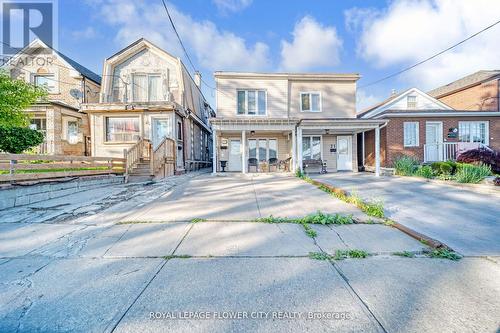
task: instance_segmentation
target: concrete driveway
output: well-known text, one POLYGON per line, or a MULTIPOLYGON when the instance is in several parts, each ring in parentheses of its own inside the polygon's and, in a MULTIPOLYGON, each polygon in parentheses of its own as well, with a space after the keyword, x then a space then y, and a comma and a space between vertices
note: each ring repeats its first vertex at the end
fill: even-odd
POLYGON ((315 178, 351 192, 355 192, 365 199, 383 200, 387 216, 396 221, 424 234, 439 240, 445 243, 456 251, 468 256, 500 256, 500 194, 482 194, 455 186, 430 183, 422 179, 405 177, 383 177, 377 178, 373 174, 365 173, 353 174, 351 172, 311 176, 315 178))
POLYGON ((397 256, 393 252, 411 251, 419 254, 426 246, 397 230, 384 225, 362 224, 335 226, 314 225, 316 238, 308 237, 300 225, 259 223, 244 221, 264 216, 298 216, 318 210, 332 213, 361 214, 358 210, 293 177, 268 175, 216 177, 202 175, 195 177, 176 178, 175 183, 146 186, 135 195, 95 212, 64 219, 44 220, 40 222, 18 222, 0 223, 0 332, 229 332, 240 331, 263 332, 388 332, 455 331, 495 332, 500 323, 500 266, 498 262, 481 258, 465 258, 458 262, 424 257, 408 258, 397 256), (372 254, 367 259, 315 260, 308 258, 310 252, 323 252, 332 255, 344 249, 362 249, 372 254), (208 218, 207 222, 188 222, 195 218, 208 218))

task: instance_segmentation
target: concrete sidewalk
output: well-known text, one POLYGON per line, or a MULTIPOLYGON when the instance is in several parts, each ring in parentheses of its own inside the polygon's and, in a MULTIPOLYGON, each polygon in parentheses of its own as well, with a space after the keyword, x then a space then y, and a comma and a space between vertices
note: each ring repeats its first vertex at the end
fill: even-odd
POLYGON ((355 193, 368 200, 374 199, 383 201, 386 215, 394 220, 419 232, 443 242, 455 250, 467 256, 500 256, 500 197, 489 194, 482 194, 453 186, 430 183, 422 180, 408 177, 383 177, 377 178, 373 174, 365 173, 354 174, 350 173, 325 174, 312 176, 312 178, 355 193))

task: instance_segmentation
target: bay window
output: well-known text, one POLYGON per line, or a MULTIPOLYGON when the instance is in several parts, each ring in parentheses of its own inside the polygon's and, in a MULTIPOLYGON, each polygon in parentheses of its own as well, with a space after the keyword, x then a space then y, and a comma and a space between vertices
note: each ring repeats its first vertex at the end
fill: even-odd
POLYGON ((140 138, 140 134, 139 117, 105 117, 105 132, 106 142, 136 142, 140 138))
POLYGON ((267 110, 267 98, 265 90, 237 90, 237 115, 266 115, 267 110))
POLYGON ((302 150, 303 160, 317 160, 321 159, 321 137, 319 136, 306 136, 302 137, 302 150))
POLYGON ((460 121, 459 124, 459 141, 462 142, 481 143, 487 145, 489 144, 489 121, 460 121))
POLYGON ((321 96, 319 92, 302 92, 301 95, 301 111, 304 112, 321 112, 321 96))

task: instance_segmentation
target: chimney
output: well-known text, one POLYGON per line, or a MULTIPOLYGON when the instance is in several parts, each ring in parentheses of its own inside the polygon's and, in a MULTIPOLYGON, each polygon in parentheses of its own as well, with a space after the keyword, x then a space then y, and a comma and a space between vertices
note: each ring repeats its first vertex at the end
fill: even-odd
POLYGON ((197 86, 201 89, 201 73, 198 71, 197 70, 194 74, 194 81, 197 86))

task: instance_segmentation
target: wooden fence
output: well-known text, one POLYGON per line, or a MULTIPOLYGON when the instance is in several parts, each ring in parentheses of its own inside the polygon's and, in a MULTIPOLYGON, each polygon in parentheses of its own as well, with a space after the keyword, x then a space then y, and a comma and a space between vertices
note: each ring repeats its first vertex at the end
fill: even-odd
POLYGON ((53 155, 8 154, 0 154, 0 182, 10 182, 34 180, 69 177, 110 174, 121 174, 125 172, 125 168, 126 162, 124 158, 94 157, 75 156, 53 155))

